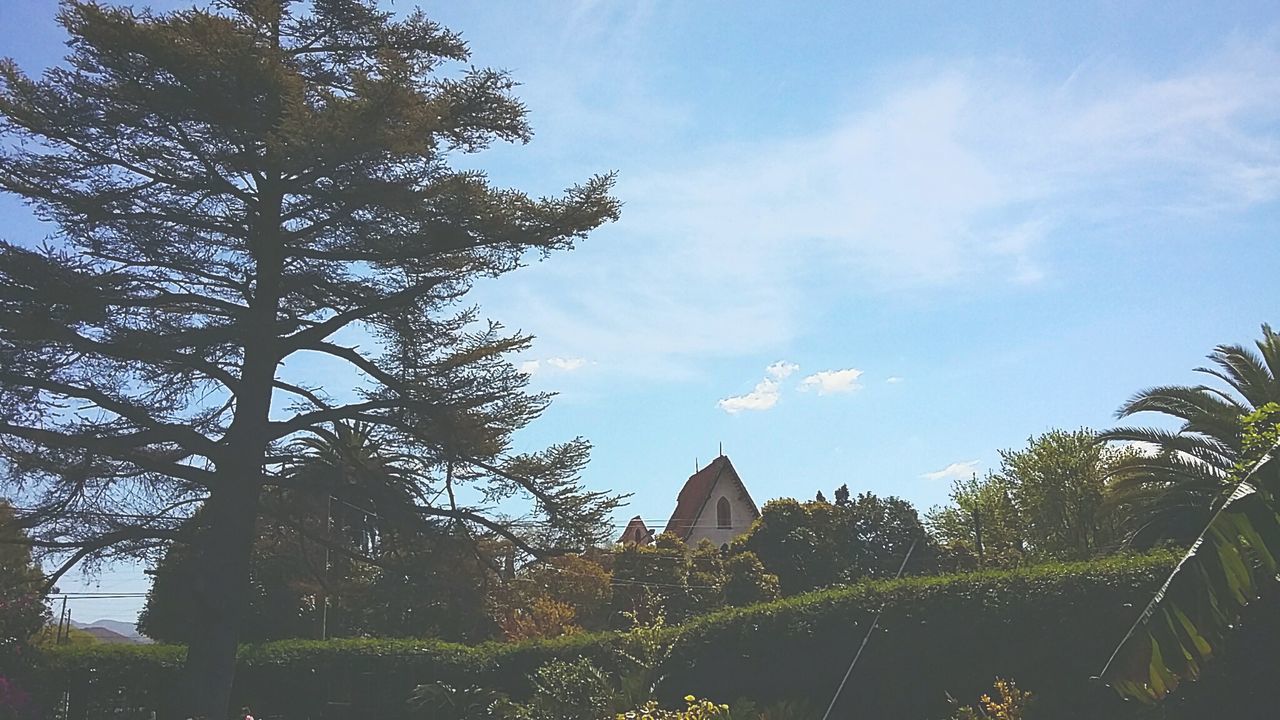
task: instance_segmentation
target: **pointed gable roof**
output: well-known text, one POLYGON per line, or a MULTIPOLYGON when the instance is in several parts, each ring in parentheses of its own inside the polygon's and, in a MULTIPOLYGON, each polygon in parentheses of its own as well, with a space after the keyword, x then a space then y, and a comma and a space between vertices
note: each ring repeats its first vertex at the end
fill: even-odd
POLYGON ((742 481, 727 456, 721 455, 705 467, 690 476, 678 496, 676 508, 668 522, 664 532, 673 533, 685 541, 691 534, 694 526, 711 496, 712 492, 722 477, 736 484, 754 512, 756 518, 760 516, 759 511, 742 481))
POLYGON ((617 542, 626 545, 639 545, 643 546, 649 544, 653 539, 653 532, 647 528, 640 516, 636 516, 631 519, 623 532, 617 542))

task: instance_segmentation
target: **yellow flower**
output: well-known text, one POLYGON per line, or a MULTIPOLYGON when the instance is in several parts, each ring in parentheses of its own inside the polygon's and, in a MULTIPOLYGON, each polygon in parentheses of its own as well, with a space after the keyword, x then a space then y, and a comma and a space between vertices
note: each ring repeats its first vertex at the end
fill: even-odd
POLYGON ((684 699, 687 703, 691 703, 695 702, 696 699, 694 695, 690 694, 685 696, 684 699))

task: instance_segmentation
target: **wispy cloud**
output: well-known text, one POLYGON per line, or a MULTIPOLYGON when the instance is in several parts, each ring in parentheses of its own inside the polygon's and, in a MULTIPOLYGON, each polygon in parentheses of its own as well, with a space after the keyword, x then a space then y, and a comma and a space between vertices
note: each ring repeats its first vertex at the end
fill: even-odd
POLYGON ((898 384, 903 382, 905 378, 898 376, 891 376, 886 379, 886 383, 891 384, 898 384))
POLYGON ((576 357, 551 357, 542 360, 536 359, 521 362, 518 367, 521 372, 531 375, 547 371, 566 372, 572 372, 585 367, 588 363, 584 358, 576 357))
POLYGON ((553 357, 546 360, 547 365, 562 371, 569 372, 580 369, 587 364, 585 359, 579 357, 569 358, 553 357))
POLYGON ((847 369, 822 371, 808 376, 801 381, 800 390, 806 390, 816 389, 819 395, 853 392, 862 388, 858 380, 865 372, 861 370, 851 368, 847 369))
MULTIPOLYGON (((618 193, 627 203, 622 220, 573 253, 523 272, 524 283, 506 282, 491 307, 501 317, 533 330, 554 352, 586 353, 607 360, 611 371, 672 375, 711 359, 780 350, 809 329, 814 308, 840 292, 982 293, 1003 286, 1033 286, 1055 276, 1059 245, 1091 232, 1142 221, 1245 208, 1280 198, 1280 145, 1274 133, 1280 118, 1280 46, 1271 40, 1243 42, 1185 62, 1179 70, 1145 78, 1114 63, 1080 67, 1067 82, 1046 78, 1034 66, 979 59, 957 64, 941 59, 883 71, 858 109, 817 118, 801 130, 711 143, 686 126, 698 109, 662 94, 661 66, 640 48, 657 14, 618 14, 606 3, 586 4, 575 22, 595 22, 594 39, 622 44, 610 57, 609 77, 628 78, 599 102, 592 101, 607 79, 593 70, 563 74, 566 57, 526 75, 531 108, 551 106, 546 133, 533 146, 549 156, 576 148, 608 127, 607 166, 623 168, 618 193), (543 96, 539 82, 556 83, 543 96)), ((568 45, 563 52, 593 53, 599 48, 568 45)))
POLYGON ((921 477, 930 480, 950 480, 965 479, 969 478, 977 472, 979 460, 972 460, 970 461, 952 463, 937 471, 922 474, 921 477))

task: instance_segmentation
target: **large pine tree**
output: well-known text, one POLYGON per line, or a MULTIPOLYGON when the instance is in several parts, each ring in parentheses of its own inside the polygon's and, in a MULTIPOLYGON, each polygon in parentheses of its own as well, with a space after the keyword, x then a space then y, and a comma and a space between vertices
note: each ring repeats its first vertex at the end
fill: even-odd
POLYGON ((37 548, 64 555, 56 577, 77 562, 107 559, 197 537, 201 626, 191 639, 182 712, 225 717, 260 498, 266 487, 300 482, 287 471, 293 438, 336 421, 361 421, 414 462, 412 482, 372 490, 400 522, 426 517, 480 527, 537 552, 493 506, 526 496, 543 545, 571 546, 591 540, 616 499, 586 490, 579 479, 588 446, 576 440, 533 454, 513 454, 509 438, 541 412, 549 398, 525 392, 526 379, 504 357, 528 345, 458 304, 475 279, 510 272, 531 255, 564 249, 619 213, 608 175, 595 177, 557 197, 539 198, 492 186, 481 172, 453 170, 450 159, 500 141, 525 142, 531 134, 507 74, 489 69, 451 69, 469 57, 462 39, 416 12, 400 20, 363 0, 312 0, 305 15, 291 0, 223 0, 210 9, 160 13, 69 0, 58 18, 70 36, 68 62, 33 79, 8 60, 0 64, 0 188, 25 200, 57 232, 42 245, 12 236, 0 243, 0 450, 20 491, 36 505, 25 514, 37 548), (199 507, 201 532, 187 535, 182 521, 199 507))

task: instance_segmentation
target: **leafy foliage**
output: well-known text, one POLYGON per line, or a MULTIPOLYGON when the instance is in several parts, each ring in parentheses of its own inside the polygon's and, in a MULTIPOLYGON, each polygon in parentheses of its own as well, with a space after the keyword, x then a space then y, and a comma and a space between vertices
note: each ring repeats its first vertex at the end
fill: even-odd
POLYGON ((521 569, 515 576, 495 587, 489 602, 506 639, 515 641, 562 635, 582 629, 598 630, 607 628, 613 591, 610 573, 591 555, 566 555, 548 559, 521 569))
POLYGON ((1014 567, 1022 563, 1027 555, 1026 529, 1023 524, 1017 507, 1013 501, 1013 487, 1006 476, 989 472, 985 477, 954 481, 950 495, 951 504, 945 507, 932 509, 926 516, 925 521, 932 535, 942 547, 954 550, 963 548, 974 560, 975 566, 981 568, 1014 567))
MULTIPOLYGON (((369 563, 340 552, 326 553, 322 543, 325 510, 307 502, 281 504, 281 511, 261 518, 250 568, 250 592, 241 635, 246 642, 321 637, 321 607, 328 602, 326 637, 434 637, 454 641, 481 641, 492 636, 494 625, 486 609, 487 593, 496 583, 488 558, 493 549, 441 523, 427 523, 412 532, 382 533, 377 549, 367 555, 369 563), (315 533, 301 533, 295 528, 302 523, 315 528, 315 533)), ((161 642, 186 642, 200 614, 192 596, 198 564, 188 544, 173 544, 154 568, 151 588, 139 619, 139 629, 161 642)))
POLYGON ((687 695, 684 699, 687 707, 677 710, 662 709, 656 701, 650 701, 638 709, 616 714, 616 720, 731 720, 735 717, 746 717, 740 713, 736 714, 730 712, 729 706, 725 704, 718 704, 706 699, 699 699, 692 695, 687 695))
POLYGON ((988 694, 984 694, 976 705, 958 707, 951 720, 1029 720, 1028 711, 1035 697, 1031 694, 1018 688, 1015 682, 997 677, 994 683, 994 689, 997 697, 993 698, 988 694))
MULTIPOLYGON (((396 519, 409 503, 403 496, 412 480, 405 468, 410 462, 382 444, 372 428, 361 423, 335 423, 331 428, 301 439, 299 459, 287 470, 293 482, 327 489, 327 495, 287 488, 268 488, 264 493, 250 569, 250 594, 240 636, 250 642, 298 637, 434 636, 449 640, 481 641, 492 634, 493 624, 485 611, 486 594, 495 583, 494 557, 502 545, 492 533, 472 533, 453 523, 434 519, 411 522, 396 519)), ((190 543, 173 543, 166 549, 153 574, 154 580, 138 623, 149 636, 165 642, 187 642, 200 617, 195 596, 199 567, 190 543)), ((201 512, 188 521, 192 535, 204 533, 201 512)))
MULTIPOLYGON (((405 718, 407 698, 416 685, 437 682, 460 688, 476 687, 503 693, 519 704, 533 696, 529 677, 548 662, 587 659, 611 678, 617 691, 640 659, 655 668, 649 679, 628 692, 618 711, 639 707, 649 696, 672 708, 693 688, 699 696, 728 701, 735 710, 745 696, 761 707, 805 697, 829 697, 876 610, 884 607, 880 625, 837 708, 876 717, 935 718, 951 714, 947 696, 977 697, 994 677, 1020 673, 1019 682, 1036 689, 1042 718, 1134 719, 1137 708, 1086 680, 1132 620, 1133 605, 1147 600, 1176 562, 1172 553, 950 576, 867 582, 714 613, 679 626, 645 628, 639 635, 582 633, 543 641, 465 646, 426 640, 379 640, 283 641, 241 648, 236 700, 263 714, 293 719, 320 714, 326 700, 349 702, 368 717, 405 718)), ((146 707, 176 675, 183 649, 171 646, 100 646, 47 652, 38 690, 57 694, 66 680, 81 677, 93 667, 94 684, 76 690, 78 696, 119 703, 118 691, 135 698, 130 706, 146 707)), ((1280 628, 1273 605, 1258 604, 1262 619, 1236 645, 1241 649, 1210 682, 1228 682, 1231 692, 1189 694, 1187 705, 1168 705, 1169 718, 1199 718, 1232 711, 1224 696, 1252 707, 1269 707, 1280 628)))
POLYGON ((576 611, 573 605, 546 597, 537 597, 525 608, 513 609, 498 620, 506 641, 517 641, 556 637, 582 631, 576 623, 576 611))
POLYGON ((1109 479, 1117 467, 1137 454, 1133 450, 1100 444, 1092 430, 1053 430, 1030 439, 1023 449, 1001 450, 1000 470, 953 484, 950 506, 931 511, 926 518, 930 528, 942 546, 968 548, 977 559, 980 567, 1007 567, 1032 559, 1082 559, 1114 551, 1123 544, 1127 515, 1111 501, 1109 479))
POLYGON ((44 576, 32 560, 24 532, 18 522, 12 507, 8 502, 0 499, 0 676, 13 673, 23 665, 30 650, 30 642, 48 621, 48 612, 43 601, 44 576))
POLYGON ((458 687, 443 683, 432 683, 416 687, 410 699, 410 706, 433 720, 478 720, 505 717, 510 703, 506 695, 499 692, 474 686, 458 687))
POLYGON ((778 596, 778 579, 766 571, 758 557, 738 545, 727 554, 705 539, 690 548, 674 534, 662 533, 648 546, 628 545, 615 550, 608 559, 612 567, 613 597, 610 622, 616 629, 627 629, 637 624, 652 624, 659 615, 667 622, 676 623, 731 605, 738 605, 773 599, 778 596))
POLYGON ((838 503, 802 502, 791 499, 773 500, 764 506, 761 516, 746 534, 735 540, 732 550, 753 552, 770 573, 776 574, 783 594, 794 594, 839 583, 849 583, 864 578, 880 578, 894 575, 913 542, 918 544, 907 569, 910 574, 931 570, 936 562, 936 551, 914 508, 907 502, 895 497, 881 498, 867 492, 850 500, 845 489, 836 493, 838 503))
POLYGON ((1280 569, 1280 504, 1276 504, 1280 483, 1280 465, 1272 457, 1280 443, 1280 404, 1268 403, 1243 419, 1242 460, 1232 471, 1235 489, 1149 604, 1104 669, 1102 677, 1125 696, 1151 702, 1164 698, 1183 681, 1199 679, 1205 663, 1219 654, 1233 626, 1238 623, 1246 606, 1268 590, 1274 594, 1276 576, 1280 569))

